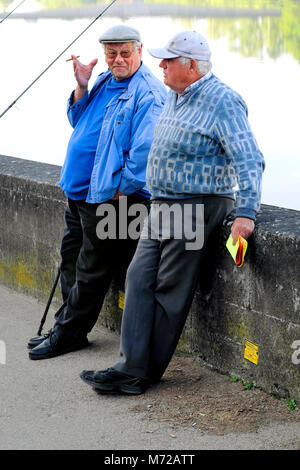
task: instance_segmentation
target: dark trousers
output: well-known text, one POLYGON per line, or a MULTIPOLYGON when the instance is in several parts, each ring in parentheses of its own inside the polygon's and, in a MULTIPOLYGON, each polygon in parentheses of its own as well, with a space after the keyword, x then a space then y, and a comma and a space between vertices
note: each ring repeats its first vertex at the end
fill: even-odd
MULTIPOLYGON (((178 203, 183 207, 200 204, 204 204, 204 220, 199 222, 204 224, 203 247, 196 250, 186 249, 187 240, 184 235, 180 240, 171 235, 167 240, 157 234, 157 225, 153 234, 142 234, 132 261, 127 272, 125 298, 125 305, 122 322, 120 354, 113 367, 120 371, 156 382, 161 378, 170 361, 178 342, 192 302, 200 272, 206 269, 205 261, 207 257, 205 251, 212 233, 221 226, 225 218, 232 210, 234 202, 230 199, 221 197, 199 197, 186 200, 172 201, 173 204, 178 203)), ((150 215, 160 202, 151 203, 150 215)))
MULTIPOLYGON (((123 235, 123 239, 119 239, 119 224, 120 216, 119 212, 120 206, 118 201, 111 200, 106 202, 114 207, 116 216, 115 234, 116 238, 100 239, 96 231, 98 223, 103 219, 104 215, 98 216, 96 212, 100 204, 90 204, 83 201, 68 200, 68 205, 65 215, 66 228, 63 235, 61 247, 61 290, 64 303, 55 315, 55 328, 63 335, 77 336, 85 335, 90 332, 97 320, 106 294, 110 285, 114 273, 122 268, 126 269, 131 260, 137 245, 137 241, 123 235)), ((134 204, 140 204, 147 205, 148 201, 139 195, 135 194, 127 197, 127 204, 128 210, 134 204)), ((127 214, 122 215, 130 224, 132 217, 126 219, 127 214)))

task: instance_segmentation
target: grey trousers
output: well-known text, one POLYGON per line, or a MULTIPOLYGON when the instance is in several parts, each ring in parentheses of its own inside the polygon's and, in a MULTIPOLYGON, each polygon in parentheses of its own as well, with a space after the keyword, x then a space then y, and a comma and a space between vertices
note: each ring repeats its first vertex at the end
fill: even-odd
POLYGON ((186 225, 192 219, 193 224, 203 224, 203 247, 198 249, 187 249, 187 239, 183 230, 181 238, 174 236, 174 222, 171 226, 171 232, 169 237, 165 238, 162 233, 168 221, 168 217, 160 217, 160 224, 155 224, 153 231, 149 230, 151 215, 156 212, 159 204, 165 204, 166 200, 152 201, 147 227, 143 231, 133 258, 127 272, 125 287, 125 304, 122 321, 120 351, 119 357, 113 367, 119 371, 146 379, 154 383, 160 380, 174 353, 187 317, 194 295, 200 271, 206 269, 204 259, 205 248, 212 233, 223 224, 224 219, 233 209, 234 201, 228 198, 209 196, 180 200, 167 200, 169 205, 179 204, 183 213, 189 207, 193 206, 191 218, 182 218, 182 225, 186 225), (200 204, 204 209, 204 215, 199 221, 195 215, 196 209, 200 204))

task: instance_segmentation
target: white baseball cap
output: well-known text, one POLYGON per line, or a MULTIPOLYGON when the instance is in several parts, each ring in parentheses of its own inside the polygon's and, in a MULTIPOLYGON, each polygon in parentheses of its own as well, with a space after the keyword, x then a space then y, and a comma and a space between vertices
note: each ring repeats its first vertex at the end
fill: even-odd
POLYGON ((211 52, 208 44, 206 39, 200 34, 195 31, 184 31, 177 34, 168 42, 164 48, 148 49, 148 52, 153 56, 157 58, 164 59, 168 59, 182 56, 183 57, 192 58, 198 60, 209 60, 211 56, 211 52))

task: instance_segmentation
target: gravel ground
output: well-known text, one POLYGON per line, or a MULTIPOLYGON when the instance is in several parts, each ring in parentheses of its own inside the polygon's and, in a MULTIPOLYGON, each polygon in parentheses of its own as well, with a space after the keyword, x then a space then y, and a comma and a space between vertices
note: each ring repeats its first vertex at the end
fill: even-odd
POLYGON ((145 419, 151 422, 156 421, 173 423, 178 426, 192 427, 209 434, 224 435, 235 432, 255 432, 263 425, 274 423, 300 423, 300 409, 289 410, 285 400, 276 398, 256 388, 249 389, 241 382, 235 382, 229 377, 199 366, 198 362, 190 358, 174 357, 161 383, 150 389, 148 393, 139 397, 139 403, 133 406, 132 410, 136 412, 146 411, 145 419))

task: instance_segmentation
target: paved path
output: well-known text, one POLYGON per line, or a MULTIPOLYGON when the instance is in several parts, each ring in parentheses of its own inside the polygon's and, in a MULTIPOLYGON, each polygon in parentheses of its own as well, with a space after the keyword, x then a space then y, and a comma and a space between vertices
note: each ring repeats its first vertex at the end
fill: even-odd
MULTIPOLYGON (((219 436, 207 435, 193 428, 176 428, 176 439, 169 436, 175 432, 170 424, 158 422, 149 423, 143 413, 137 414, 132 411, 137 397, 99 395, 79 379, 79 373, 84 369, 101 369, 112 365, 118 351, 119 339, 117 335, 104 329, 95 329, 89 337, 92 343, 87 349, 51 359, 40 361, 29 361, 26 345, 28 339, 36 333, 44 306, 32 298, 0 286, 0 449, 20 449, 121 450, 157 450, 252 449, 299 449, 300 441, 300 423, 265 427, 254 433, 219 436), (4 345, 6 350, 6 359, 3 355, 4 345)), ((50 311, 44 332, 52 325, 53 311, 50 311)))

